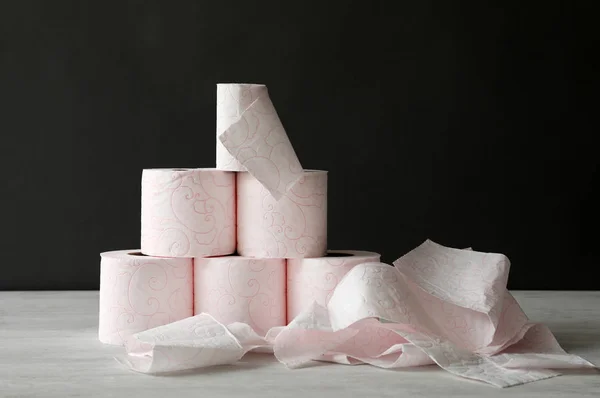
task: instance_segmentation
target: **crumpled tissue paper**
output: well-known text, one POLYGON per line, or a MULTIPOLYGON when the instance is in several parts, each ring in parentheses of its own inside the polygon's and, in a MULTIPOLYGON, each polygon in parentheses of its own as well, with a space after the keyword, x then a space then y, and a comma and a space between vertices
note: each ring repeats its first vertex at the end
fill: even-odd
POLYGON ((288 326, 273 328, 262 338, 247 324, 235 323, 225 326, 206 313, 136 334, 126 343, 127 355, 119 360, 137 372, 156 373, 234 363, 250 350, 272 348, 277 359, 291 369, 304 366, 315 360, 347 364, 364 363, 383 368, 394 368, 435 364, 456 375, 485 382, 498 387, 514 386, 559 375, 558 371, 550 369, 596 367, 585 359, 564 352, 547 327, 530 322, 506 287, 510 263, 504 255, 448 248, 428 240, 393 263, 394 267, 381 263, 363 263, 350 270, 338 284, 326 307, 314 304, 299 314, 288 326))

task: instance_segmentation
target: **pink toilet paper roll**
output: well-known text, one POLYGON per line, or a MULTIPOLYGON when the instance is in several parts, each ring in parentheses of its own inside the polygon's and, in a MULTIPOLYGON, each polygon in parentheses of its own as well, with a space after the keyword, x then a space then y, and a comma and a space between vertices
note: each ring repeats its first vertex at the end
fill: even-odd
POLYGON ((216 103, 216 130, 217 136, 216 159, 217 168, 224 170, 237 171, 247 171, 240 161, 234 158, 221 142, 218 137, 233 124, 238 121, 247 108, 262 95, 267 94, 267 89, 265 85, 251 84, 217 84, 216 103))
POLYGON ((99 338, 102 343, 122 345, 127 338, 133 334, 182 319, 193 315, 193 301, 192 297, 193 287, 193 260, 185 258, 160 258, 143 255, 139 250, 123 250, 101 253, 99 320, 99 338))
POLYGON ((142 174, 141 251, 148 255, 171 257, 201 257, 232 254, 236 248, 235 211, 235 173, 213 169, 145 169, 142 174))
POLYGON ((246 172, 237 174, 237 226, 238 252, 244 256, 263 258, 289 258, 320 257, 326 254, 327 240, 327 171, 306 170, 298 182, 277 201, 260 182, 246 172))
POLYGON ((289 188, 301 178, 303 170, 279 117, 271 100, 266 86, 261 84, 217 84, 217 166, 220 170, 247 171, 260 181, 267 190, 278 200, 284 195, 289 188))
POLYGON ((291 259, 287 260, 287 317, 288 323, 314 302, 322 306, 326 306, 335 288, 339 282, 348 271, 357 265, 368 262, 380 262, 380 255, 374 252, 346 250, 329 250, 326 256, 318 258, 291 259))
POLYGON ((259 335, 263 335, 272 327, 286 325, 285 283, 286 268, 284 259, 259 259, 236 256, 224 256, 226 257, 198 258, 194 260, 194 314, 208 313, 224 324, 236 322, 242 322, 250 325, 259 335))

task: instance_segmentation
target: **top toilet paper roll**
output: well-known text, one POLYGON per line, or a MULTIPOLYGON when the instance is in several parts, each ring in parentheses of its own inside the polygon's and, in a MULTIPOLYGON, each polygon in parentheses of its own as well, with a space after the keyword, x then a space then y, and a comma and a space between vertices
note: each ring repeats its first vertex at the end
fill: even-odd
POLYGON ((213 169, 144 169, 142 175, 141 250, 144 254, 163 257, 202 257, 232 254, 236 249, 235 173, 213 169))
POLYGON ((236 171, 247 171, 251 174, 278 200, 301 178, 303 170, 284 128, 272 103, 266 85, 254 84, 217 84, 217 169, 236 171))

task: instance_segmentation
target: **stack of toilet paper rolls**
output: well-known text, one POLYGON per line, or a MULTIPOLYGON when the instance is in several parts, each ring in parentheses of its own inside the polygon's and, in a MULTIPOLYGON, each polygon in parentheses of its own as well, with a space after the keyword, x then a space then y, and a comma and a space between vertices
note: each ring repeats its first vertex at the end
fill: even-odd
POLYGON ((142 174, 141 227, 141 248, 101 253, 99 337, 103 343, 122 345, 131 334, 205 312, 225 324, 240 322, 249 324, 258 334, 264 334, 272 327, 285 325, 312 303, 326 305, 337 283, 352 267, 365 262, 379 262, 379 254, 369 252, 327 250, 327 172, 302 168, 272 104, 266 86, 250 84, 218 84, 217 89, 217 168, 177 169, 144 169, 142 174))

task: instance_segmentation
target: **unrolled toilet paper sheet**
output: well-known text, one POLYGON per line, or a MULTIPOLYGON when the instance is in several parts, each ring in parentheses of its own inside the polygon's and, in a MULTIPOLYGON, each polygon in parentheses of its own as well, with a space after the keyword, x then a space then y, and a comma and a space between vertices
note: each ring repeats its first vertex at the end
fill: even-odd
POLYGON ((427 241, 395 262, 395 267, 375 262, 361 264, 351 269, 338 284, 326 307, 316 303, 300 313, 288 326, 272 328, 263 338, 248 325, 238 323, 223 325, 207 314, 202 314, 132 336, 128 342, 128 355, 120 360, 131 368, 140 372, 155 373, 236 362, 247 351, 257 348, 271 347, 279 361, 291 368, 307 364, 314 359, 347 364, 365 363, 384 368, 391 368, 435 364, 458 376, 482 381, 498 387, 512 386, 555 376, 560 373, 549 369, 595 367, 589 361, 563 351, 547 327, 530 322, 506 288, 510 262, 504 255, 449 248, 427 241))

